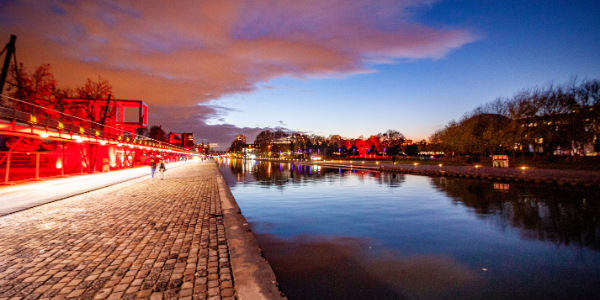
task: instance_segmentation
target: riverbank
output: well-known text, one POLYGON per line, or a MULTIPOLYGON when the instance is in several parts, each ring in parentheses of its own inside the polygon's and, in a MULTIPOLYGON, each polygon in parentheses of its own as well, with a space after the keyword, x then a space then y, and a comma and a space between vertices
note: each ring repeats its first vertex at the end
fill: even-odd
POLYGON ((319 161, 283 160, 259 159, 265 161, 310 165, 319 165, 325 167, 347 168, 354 169, 364 169, 376 171, 381 171, 434 176, 449 176, 454 177, 477 178, 500 182, 529 182, 541 184, 579 186, 589 188, 600 188, 600 171, 576 170, 556 170, 524 167, 519 169, 515 168, 498 168, 479 166, 446 166, 442 164, 434 165, 427 165, 418 163, 410 164, 394 164, 390 162, 356 161, 331 160, 319 161))

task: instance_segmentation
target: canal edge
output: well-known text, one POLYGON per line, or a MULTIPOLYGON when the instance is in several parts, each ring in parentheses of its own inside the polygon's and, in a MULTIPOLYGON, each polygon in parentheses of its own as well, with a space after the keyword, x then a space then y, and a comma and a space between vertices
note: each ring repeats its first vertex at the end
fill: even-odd
POLYGON ((220 170, 215 163, 215 167, 219 173, 217 180, 219 195, 222 205, 223 217, 229 250, 230 259, 237 299, 243 300, 248 299, 256 300, 263 299, 287 299, 279 288, 279 284, 271 267, 267 260, 265 259, 256 239, 252 232, 235 199, 224 179, 220 170))
POLYGON ((355 164, 343 163, 326 163, 311 161, 291 161, 269 160, 264 160, 256 159, 262 161, 269 162, 292 163, 325 167, 330 168, 337 168, 351 170, 363 170, 377 172, 386 172, 427 176, 434 177, 454 177, 487 180, 491 182, 503 183, 518 182, 531 183, 549 186, 562 186, 575 188, 596 189, 600 189, 600 181, 583 178, 574 179, 555 176, 517 175, 495 174, 489 171, 483 171, 480 173, 472 171, 451 171, 433 170, 417 169, 409 167, 373 166, 367 166, 355 164))

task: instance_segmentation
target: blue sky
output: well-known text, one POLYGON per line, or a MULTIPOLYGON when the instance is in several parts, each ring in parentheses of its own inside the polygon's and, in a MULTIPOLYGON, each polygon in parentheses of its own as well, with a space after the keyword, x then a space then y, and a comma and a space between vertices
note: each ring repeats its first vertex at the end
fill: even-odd
POLYGON ((251 142, 261 130, 274 128, 325 135, 338 134, 350 139, 395 129, 414 141, 423 139, 473 108, 500 97, 509 97, 520 90, 550 83, 563 83, 573 76, 583 79, 600 78, 600 1, 420 0, 272 0, 178 1, 176 5, 157 1, 122 1, 0 0, 0 39, 8 41, 10 34, 17 34, 17 57, 31 70, 43 63, 50 63, 59 85, 73 88, 98 75, 111 81, 115 98, 145 100, 149 105, 149 123, 176 132, 194 132, 197 142, 210 142, 224 150, 238 133, 246 134, 251 142))
POLYGON ((514 1, 443 1, 421 11, 417 20, 433 26, 446 26, 470 29, 478 35, 479 39, 458 49, 439 59, 417 59, 382 65, 371 65, 376 73, 351 75, 342 78, 310 79, 276 78, 265 84, 276 89, 261 89, 256 92, 225 97, 218 103, 238 110, 229 114, 221 121, 211 120, 212 124, 224 122, 239 126, 258 127, 277 126, 281 120, 285 127, 323 135, 338 134, 349 137, 366 136, 394 128, 416 140, 426 138, 435 130, 443 127, 452 119, 459 119, 465 112, 499 97, 508 97, 520 90, 554 82, 564 82, 575 76, 582 78, 600 78, 600 19, 597 14, 600 9, 599 1, 514 1))

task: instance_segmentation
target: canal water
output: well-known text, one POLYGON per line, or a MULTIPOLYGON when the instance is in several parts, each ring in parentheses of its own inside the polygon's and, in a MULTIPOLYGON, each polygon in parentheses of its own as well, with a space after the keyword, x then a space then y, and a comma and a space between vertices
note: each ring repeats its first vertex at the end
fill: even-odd
POLYGON ((221 171, 278 279, 282 291, 290 300, 299 299, 598 299, 600 292, 600 197, 598 191, 572 188, 557 188, 545 185, 499 184, 487 181, 410 175, 329 168, 283 163, 231 160, 220 160, 221 171))

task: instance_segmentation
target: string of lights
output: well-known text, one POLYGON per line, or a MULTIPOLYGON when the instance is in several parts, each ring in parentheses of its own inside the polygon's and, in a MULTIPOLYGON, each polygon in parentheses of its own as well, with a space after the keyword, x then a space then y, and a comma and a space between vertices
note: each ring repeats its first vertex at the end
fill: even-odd
MULTIPOLYGON (((118 128, 107 125, 104 125, 100 123, 75 116, 67 114, 57 110, 49 108, 33 103, 20 99, 9 96, 8 95, 0 94, 0 98, 1 97, 14 101, 23 103, 27 105, 31 105, 31 106, 40 108, 44 110, 49 111, 71 118, 77 119, 88 123, 93 124, 107 128, 113 129, 124 134, 126 132, 118 128)), ((167 144, 172 147, 180 148, 180 147, 161 141, 152 138, 147 136, 137 134, 135 135, 141 137, 145 140, 149 140, 159 144, 167 144)))

